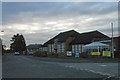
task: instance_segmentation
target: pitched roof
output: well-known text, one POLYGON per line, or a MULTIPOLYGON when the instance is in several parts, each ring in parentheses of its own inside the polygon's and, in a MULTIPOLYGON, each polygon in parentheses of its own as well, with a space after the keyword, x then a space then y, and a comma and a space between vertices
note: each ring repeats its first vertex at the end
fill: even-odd
POLYGON ((39 48, 43 45, 39 44, 31 44, 26 47, 28 48, 39 48))
POLYGON ((104 44, 100 42, 93 42, 84 46, 85 47, 97 47, 100 46, 98 47, 103 46, 110 46, 108 44, 104 44))
POLYGON ((91 42, 93 42, 91 41, 95 38, 110 38, 106 35, 105 35, 102 33, 96 30, 97 31, 94 31, 83 33, 76 37, 70 44, 87 44, 91 42))
POLYGON ((74 30, 69 30, 71 31, 62 32, 57 35, 45 43, 43 44, 46 45, 54 42, 55 39, 58 39, 58 42, 65 42, 68 38, 69 37, 75 37, 81 34, 79 34, 79 33, 74 30))

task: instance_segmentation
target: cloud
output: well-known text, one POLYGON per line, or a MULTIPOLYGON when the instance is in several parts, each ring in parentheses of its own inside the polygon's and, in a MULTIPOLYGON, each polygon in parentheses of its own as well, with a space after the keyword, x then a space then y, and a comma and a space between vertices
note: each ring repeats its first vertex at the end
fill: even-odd
POLYGON ((38 3, 18 3, 20 2, 12 3, 7 2, 3 3, 3 23, 7 24, 7 22, 11 23, 26 22, 24 23, 29 22, 36 21, 38 19, 43 20, 41 19, 45 20, 50 18, 54 19, 58 18, 56 19, 64 18, 73 17, 77 17, 81 15, 81 16, 84 15, 84 16, 87 15, 91 16, 92 15, 104 15, 110 13, 114 11, 116 11, 117 7, 117 3, 113 3, 111 2, 107 3, 103 2, 104 3, 92 2, 94 3, 90 2, 84 2, 86 3, 82 2, 78 3, 79 2, 75 3, 51 3, 53 2, 47 3, 42 2, 38 3), (12 21, 10 20, 13 19, 12 21))
MULTIPOLYGON (((11 38, 10 36, 17 33, 21 33, 24 35, 27 42, 27 44, 34 43, 43 43, 45 42, 59 33, 67 30, 74 29, 81 33, 84 32, 86 32, 94 30, 99 30, 104 33, 110 36, 111 36, 109 27, 111 22, 114 22, 115 26, 115 32, 118 26, 117 24, 118 18, 118 8, 117 1, 116 3, 114 2, 57 2, 37 2, 39 3, 33 2, 10 2, 3 2, 2 11, 3 30, 5 30, 5 35, 3 36, 5 40, 7 43, 5 44, 9 44, 11 42, 7 41, 11 38)), ((117 36, 116 32, 115 35, 116 36, 117 36)))

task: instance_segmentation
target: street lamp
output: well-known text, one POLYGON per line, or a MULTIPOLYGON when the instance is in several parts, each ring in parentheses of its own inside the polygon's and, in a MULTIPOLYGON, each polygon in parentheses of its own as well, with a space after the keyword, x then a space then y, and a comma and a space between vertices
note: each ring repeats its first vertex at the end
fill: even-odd
MULTIPOLYGON (((5 31, 1 30, 1 35, 0 39, 1 37, 0 44, 0 53, 2 53, 2 41, 3 43, 2 38, 2 33, 5 31)), ((1 56, 0 55, 0 57, 1 57, 1 56)))
POLYGON ((112 35, 112 57, 114 60, 114 49, 113 38, 113 23, 111 23, 112 35))
POLYGON ((4 30, 1 30, 1 41, 2 39, 2 33, 4 33, 4 30))

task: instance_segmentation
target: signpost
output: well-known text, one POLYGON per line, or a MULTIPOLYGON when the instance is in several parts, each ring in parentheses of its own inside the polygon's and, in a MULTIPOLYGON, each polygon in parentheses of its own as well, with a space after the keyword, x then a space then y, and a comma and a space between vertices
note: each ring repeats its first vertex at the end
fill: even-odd
POLYGON ((79 52, 75 52, 75 57, 79 58, 77 57, 79 57, 79 52))
POLYGON ((95 55, 99 56, 100 54, 100 52, 92 52, 92 55, 95 55))
POLYGON ((72 51, 67 51, 67 56, 72 56, 72 51))
POLYGON ((103 51, 102 56, 110 57, 111 56, 111 52, 109 51, 103 51))

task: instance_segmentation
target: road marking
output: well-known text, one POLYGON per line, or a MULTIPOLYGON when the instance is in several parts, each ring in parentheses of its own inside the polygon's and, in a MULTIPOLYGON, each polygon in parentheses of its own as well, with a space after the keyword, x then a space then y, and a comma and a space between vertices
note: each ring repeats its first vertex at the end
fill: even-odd
POLYGON ((108 66, 106 65, 99 65, 103 67, 108 66))

